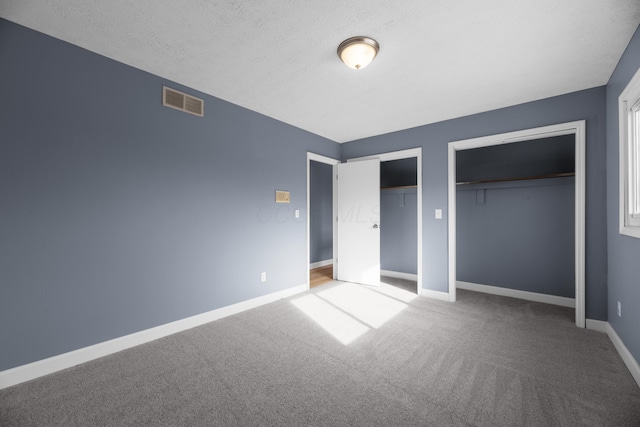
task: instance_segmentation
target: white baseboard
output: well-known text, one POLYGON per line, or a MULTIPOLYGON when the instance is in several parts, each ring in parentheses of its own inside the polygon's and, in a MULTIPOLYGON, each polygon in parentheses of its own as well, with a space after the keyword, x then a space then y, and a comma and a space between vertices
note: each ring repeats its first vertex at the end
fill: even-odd
POLYGON ((617 350, 628 369, 640 388, 640 366, 631 353, 624 344, 622 340, 612 327, 610 323, 606 322, 607 330, 607 334, 617 350))
POLYGON ((310 263, 309 268, 310 269, 312 269, 322 267, 333 264, 333 259, 327 259, 329 260, 317 261, 319 262, 310 263))
POLYGON ((406 273, 388 270, 381 270, 380 273, 381 276, 387 276, 389 277, 403 279, 408 280, 417 281, 417 274, 406 273))
POLYGON ((290 288, 190 317, 131 334, 65 353, 0 372, 0 389, 5 388, 68 368, 142 344, 235 314, 304 292, 308 289, 308 283, 290 288))
POLYGON ((634 379, 640 388, 640 366, 633 356, 624 344, 622 340, 615 331, 609 322, 590 319, 586 319, 586 328, 590 330, 606 333, 634 379))
POLYGON ((443 301, 452 302, 452 300, 451 295, 447 292, 437 291, 421 288, 420 291, 420 296, 424 297, 443 301))
MULTIPOLYGON (((0 389, 5 388, 68 368, 173 334, 195 327, 275 301, 304 292, 308 289, 308 283, 273 293, 211 311, 156 327, 48 358, 0 372, 0 389)), ((590 319, 586 319, 586 328, 607 334, 640 388, 640 366, 613 328, 608 322, 590 319)), ((446 292, 436 291, 421 288, 420 296, 445 301, 451 301, 450 294, 446 292)))
POLYGON ((605 321, 596 320, 590 319, 586 319, 586 325, 585 325, 587 329, 597 331, 597 332, 608 333, 609 323, 605 321))
POLYGON ((575 308, 575 299, 531 292, 486 285, 471 283, 470 282, 456 281, 456 288, 497 295, 504 296, 537 302, 555 305, 572 308, 575 308))

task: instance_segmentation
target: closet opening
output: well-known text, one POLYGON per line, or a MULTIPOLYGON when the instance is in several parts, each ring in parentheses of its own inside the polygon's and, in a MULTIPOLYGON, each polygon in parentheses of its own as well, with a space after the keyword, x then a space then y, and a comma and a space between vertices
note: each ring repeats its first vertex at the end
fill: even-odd
POLYGON ((585 327, 585 177, 586 125, 584 120, 458 141, 449 142, 448 187, 448 207, 449 301, 456 301, 456 287, 575 308, 575 322, 578 327, 585 327))
POLYGON ((459 151, 456 156, 457 240, 457 288, 485 292, 496 290, 515 297, 522 292, 534 293, 540 301, 573 308, 575 304, 575 218, 574 211, 575 189, 575 135, 561 135, 551 137, 459 151))
POLYGON ((376 154, 355 158, 349 158, 346 162, 356 162, 364 160, 378 159, 380 163, 380 252, 379 262, 381 283, 404 289, 416 295, 423 295, 423 281, 422 198, 422 148, 414 148, 399 151, 376 154))

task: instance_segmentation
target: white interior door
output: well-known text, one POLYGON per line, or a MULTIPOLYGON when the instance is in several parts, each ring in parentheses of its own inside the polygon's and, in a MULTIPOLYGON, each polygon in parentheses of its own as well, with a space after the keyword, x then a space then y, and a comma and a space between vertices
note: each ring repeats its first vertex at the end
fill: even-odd
POLYGON ((338 164, 338 220, 337 224, 338 232, 337 276, 338 280, 376 286, 380 285, 380 163, 379 159, 338 164))

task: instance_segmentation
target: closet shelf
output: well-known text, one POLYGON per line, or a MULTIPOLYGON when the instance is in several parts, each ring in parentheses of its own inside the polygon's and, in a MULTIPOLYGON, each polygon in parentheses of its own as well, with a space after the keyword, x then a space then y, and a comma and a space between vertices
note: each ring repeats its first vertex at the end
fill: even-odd
POLYGON ((417 185, 408 185, 404 186, 397 186, 385 187, 381 187, 380 190, 387 190, 406 189, 413 189, 417 188, 417 185))
POLYGON ((483 180, 464 182, 457 182, 456 185, 465 185, 474 184, 493 183, 506 182, 517 181, 532 180, 556 178, 569 177, 575 176, 575 172, 570 172, 568 173, 563 173, 542 175, 525 177, 515 178, 511 178, 488 180, 483 180))

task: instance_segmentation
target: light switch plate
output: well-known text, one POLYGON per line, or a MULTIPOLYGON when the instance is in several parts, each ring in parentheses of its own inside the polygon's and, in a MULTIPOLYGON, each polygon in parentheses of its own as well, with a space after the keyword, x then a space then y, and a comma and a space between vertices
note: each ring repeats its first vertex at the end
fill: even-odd
POLYGON ((442 219, 442 209, 435 209, 435 219, 442 219))

